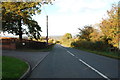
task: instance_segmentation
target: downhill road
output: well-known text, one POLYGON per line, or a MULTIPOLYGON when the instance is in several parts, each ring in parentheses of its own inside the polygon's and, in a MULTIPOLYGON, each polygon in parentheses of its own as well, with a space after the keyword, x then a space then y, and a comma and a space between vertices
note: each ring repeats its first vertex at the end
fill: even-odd
POLYGON ((54 48, 44 60, 34 69, 29 77, 30 78, 103 78, 108 80, 112 78, 116 78, 120 77, 120 75, 118 73, 120 70, 118 67, 118 63, 119 61, 115 59, 113 59, 106 57, 94 54, 79 50, 71 48, 63 47, 60 45, 55 45, 54 48))

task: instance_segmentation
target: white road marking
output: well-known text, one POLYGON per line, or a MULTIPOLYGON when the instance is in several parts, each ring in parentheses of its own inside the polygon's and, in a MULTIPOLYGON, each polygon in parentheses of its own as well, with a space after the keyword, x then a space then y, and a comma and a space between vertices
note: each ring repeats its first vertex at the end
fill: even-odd
MULTIPOLYGON (((91 66, 81 59, 78 60, 88 67, 97 73, 104 78, 108 80, 111 80, 109 78, 96 69, 91 66)), ((66 49, 64 48, 66 51, 76 58, 79 58, 76 56, 72 53, 66 49)))
POLYGON ((106 80, 110 80, 110 79, 99 71, 94 68, 82 60, 80 58, 79 61, 86 65, 86 66, 90 68, 97 73, 102 76, 102 77, 108 79, 106 80))
POLYGON ((67 52, 69 53, 73 56, 75 56, 75 55, 68 51, 67 52))
POLYGON ((31 69, 33 71, 39 64, 44 58, 44 57, 39 61, 38 61, 36 65, 31 69))
POLYGON ((44 60, 49 54, 48 52, 48 54, 36 63, 36 65, 30 70, 32 71, 44 60))

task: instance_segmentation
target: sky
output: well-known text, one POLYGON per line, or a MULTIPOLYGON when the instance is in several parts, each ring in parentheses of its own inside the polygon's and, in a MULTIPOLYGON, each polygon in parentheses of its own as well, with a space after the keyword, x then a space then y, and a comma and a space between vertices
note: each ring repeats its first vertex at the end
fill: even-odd
POLYGON ((37 20, 42 29, 41 35, 44 36, 46 36, 46 15, 48 15, 48 22, 49 36, 60 35, 64 35, 66 33, 72 33, 70 34, 74 35, 78 34, 79 31, 78 28, 83 28, 83 26, 88 25, 93 25, 97 23, 100 23, 102 19, 106 17, 107 10, 110 10, 112 6, 113 2, 114 3, 118 4, 119 0, 55 0, 53 3, 53 5, 45 5, 41 7, 42 11, 41 14, 33 16, 33 19, 37 20))
POLYGON ((49 4, 50 5, 42 5, 41 9, 41 11, 42 9, 41 14, 35 15, 34 14, 33 19, 37 21, 40 26, 41 26, 42 30, 41 34, 42 36, 46 36, 46 15, 48 15, 48 22, 49 36, 60 36, 65 34, 66 33, 72 33, 70 34, 74 35, 78 34, 79 31, 78 28, 82 28, 86 25, 93 25, 97 23, 99 23, 103 20, 101 19, 106 17, 107 10, 110 10, 112 6, 113 2, 114 3, 118 4, 119 0, 55 0, 53 3, 53 5, 49 4))

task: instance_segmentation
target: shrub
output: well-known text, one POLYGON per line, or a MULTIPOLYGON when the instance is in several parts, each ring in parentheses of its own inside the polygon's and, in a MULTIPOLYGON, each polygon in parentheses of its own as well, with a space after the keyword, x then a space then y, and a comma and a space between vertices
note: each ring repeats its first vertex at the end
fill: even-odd
POLYGON ((49 39, 48 42, 49 43, 53 43, 55 41, 53 39, 49 39))
POLYGON ((16 48, 18 49, 22 49, 26 48, 31 49, 39 49, 46 48, 47 44, 46 46, 46 42, 41 42, 31 41, 29 42, 16 42, 16 48))
POLYGON ((91 50, 104 51, 109 50, 107 49, 111 46, 110 45, 103 43, 105 42, 99 41, 94 42, 88 41, 78 41, 71 43, 71 46, 74 47, 83 48, 91 50))

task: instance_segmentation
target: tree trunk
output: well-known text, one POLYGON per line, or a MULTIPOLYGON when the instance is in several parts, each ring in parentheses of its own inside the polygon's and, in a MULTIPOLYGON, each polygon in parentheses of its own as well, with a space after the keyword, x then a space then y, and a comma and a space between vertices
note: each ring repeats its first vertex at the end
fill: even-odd
POLYGON ((21 22, 21 18, 18 22, 19 32, 19 38, 21 42, 22 40, 22 31, 21 22))

